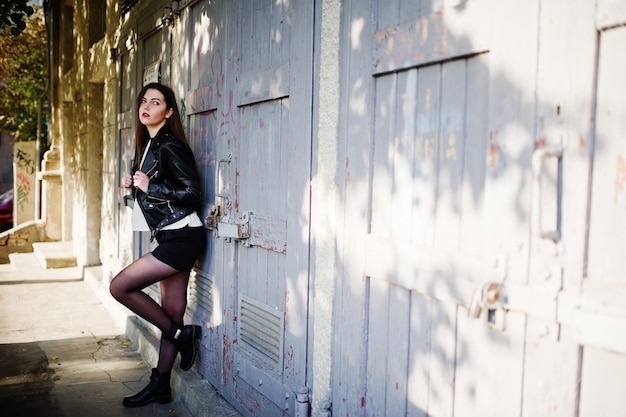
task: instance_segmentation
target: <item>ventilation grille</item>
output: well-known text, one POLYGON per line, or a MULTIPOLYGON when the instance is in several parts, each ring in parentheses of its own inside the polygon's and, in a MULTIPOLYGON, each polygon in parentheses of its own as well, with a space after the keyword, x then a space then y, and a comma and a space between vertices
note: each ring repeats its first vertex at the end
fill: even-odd
POLYGON ((278 313, 278 310, 273 310, 265 305, 261 305, 258 301, 248 298, 242 298, 241 303, 239 322, 240 324, 240 343, 244 346, 254 350, 250 353, 259 353, 273 361, 274 363, 279 364, 281 356, 283 319, 278 313))
POLYGON ((207 273, 195 267, 191 272, 188 287, 188 313, 192 313, 194 318, 198 315, 199 318, 211 322, 213 319, 212 315, 213 311, 213 280, 207 273))

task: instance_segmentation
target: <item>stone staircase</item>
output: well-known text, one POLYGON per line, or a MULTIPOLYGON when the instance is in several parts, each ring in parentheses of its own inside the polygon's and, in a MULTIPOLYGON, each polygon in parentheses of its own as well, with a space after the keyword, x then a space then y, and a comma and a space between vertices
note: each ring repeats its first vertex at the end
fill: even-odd
POLYGON ((73 252, 73 242, 36 242, 32 244, 33 252, 17 253, 9 254, 9 264, 0 264, 0 284, 28 282, 50 282, 79 281, 83 279, 83 267, 77 265, 77 259, 73 252))

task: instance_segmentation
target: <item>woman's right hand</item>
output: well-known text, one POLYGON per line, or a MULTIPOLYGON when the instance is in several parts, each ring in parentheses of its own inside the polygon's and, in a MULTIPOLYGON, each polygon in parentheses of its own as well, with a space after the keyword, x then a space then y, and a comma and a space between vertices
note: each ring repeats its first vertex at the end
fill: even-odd
POLYGON ((126 189, 130 189, 132 187, 133 181, 132 176, 128 173, 127 173, 124 179, 123 184, 126 189))

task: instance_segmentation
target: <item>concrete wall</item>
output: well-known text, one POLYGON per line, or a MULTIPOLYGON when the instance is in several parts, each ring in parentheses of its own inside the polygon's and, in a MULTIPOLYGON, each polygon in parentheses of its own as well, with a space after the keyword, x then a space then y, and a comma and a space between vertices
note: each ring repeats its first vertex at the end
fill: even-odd
POLYGON ((44 207, 47 234, 50 240, 73 241, 78 263, 82 265, 100 265, 100 214, 102 205, 103 163, 103 145, 108 140, 103 127, 105 117, 104 102, 105 81, 109 73, 115 74, 115 67, 108 62, 109 48, 102 24, 104 9, 100 2, 83 0, 71 2, 50 2, 49 18, 51 22, 51 89, 50 150, 45 154, 42 172, 44 207))

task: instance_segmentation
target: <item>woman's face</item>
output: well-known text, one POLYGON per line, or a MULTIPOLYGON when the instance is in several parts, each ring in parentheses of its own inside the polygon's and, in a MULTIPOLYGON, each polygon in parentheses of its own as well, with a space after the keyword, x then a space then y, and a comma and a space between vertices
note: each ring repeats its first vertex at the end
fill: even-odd
POLYGON ((139 121, 148 128, 151 133, 155 133, 166 123, 166 118, 170 117, 173 112, 172 108, 168 108, 163 94, 158 90, 149 88, 141 99, 138 112, 139 121))

